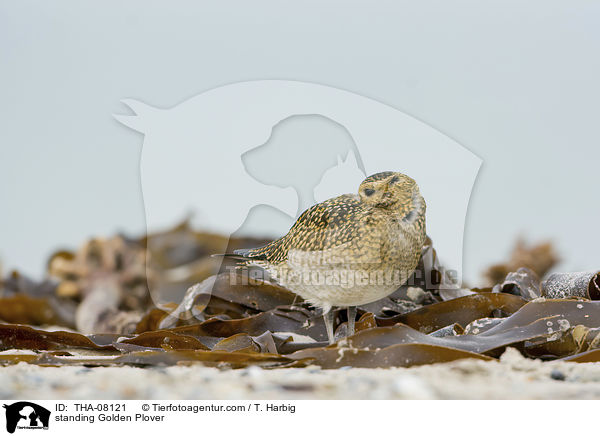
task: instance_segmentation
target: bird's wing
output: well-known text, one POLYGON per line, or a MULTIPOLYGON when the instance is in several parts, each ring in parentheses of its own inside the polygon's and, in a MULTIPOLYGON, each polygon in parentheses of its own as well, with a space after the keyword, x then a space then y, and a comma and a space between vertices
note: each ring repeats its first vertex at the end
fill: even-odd
POLYGON ((362 205, 356 196, 347 194, 326 201, 313 206, 303 213, 285 236, 263 247, 244 253, 247 257, 258 260, 265 260, 271 263, 287 262, 294 265, 303 267, 319 263, 326 266, 347 262, 348 254, 356 250, 365 252, 371 250, 361 250, 361 246, 372 239, 374 243, 377 238, 364 238, 373 226, 375 219, 367 208, 362 205))

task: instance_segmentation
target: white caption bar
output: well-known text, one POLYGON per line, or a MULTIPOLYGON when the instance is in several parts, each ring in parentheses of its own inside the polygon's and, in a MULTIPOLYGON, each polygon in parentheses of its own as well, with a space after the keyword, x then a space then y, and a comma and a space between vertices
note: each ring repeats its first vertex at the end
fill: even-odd
POLYGON ((512 427, 524 432, 530 427, 538 433, 545 428, 554 433, 586 431, 586 420, 563 419, 576 410, 579 416, 594 416, 596 402, 550 402, 531 401, 524 405, 509 401, 330 401, 306 400, 302 401, 260 400, 227 401, 195 400, 156 400, 100 401, 72 400, 56 401, 54 400, 3 400, 4 412, 1 421, 2 430, 14 435, 118 435, 139 432, 163 435, 168 432, 216 436, 226 435, 239 436, 276 434, 280 436, 333 434, 425 434, 462 435, 466 434, 503 435, 512 427), (548 413, 551 409, 562 413, 548 413))

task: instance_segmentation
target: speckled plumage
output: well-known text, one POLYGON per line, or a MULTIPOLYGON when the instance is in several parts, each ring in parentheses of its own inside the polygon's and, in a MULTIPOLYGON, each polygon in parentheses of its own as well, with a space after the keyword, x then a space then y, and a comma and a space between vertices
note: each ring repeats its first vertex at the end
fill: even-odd
POLYGON ((316 204, 303 213, 285 236, 263 247, 235 252, 247 265, 257 265, 267 270, 273 278, 308 301, 324 309, 326 314, 332 306, 351 307, 372 302, 389 295, 408 279, 416 267, 426 235, 425 222, 425 202, 414 179, 400 173, 382 172, 366 178, 359 187, 358 195, 347 194, 316 204))

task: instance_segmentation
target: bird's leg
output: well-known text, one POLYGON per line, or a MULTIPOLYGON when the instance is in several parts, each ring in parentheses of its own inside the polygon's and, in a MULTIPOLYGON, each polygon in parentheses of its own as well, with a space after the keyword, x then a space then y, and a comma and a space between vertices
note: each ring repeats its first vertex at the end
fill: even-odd
POLYGON ((347 309, 348 322, 347 331, 347 336, 350 336, 354 334, 355 330, 355 319, 357 312, 357 307, 355 306, 349 306, 347 309))
POLYGON ((294 298, 290 306, 293 308, 295 307, 295 304, 297 300, 298 295, 296 294, 295 293, 294 298))
POLYGON ((333 344, 335 341, 333 323, 334 325, 335 311, 331 309, 329 309, 323 316, 327 332, 329 343, 329 344, 333 344))

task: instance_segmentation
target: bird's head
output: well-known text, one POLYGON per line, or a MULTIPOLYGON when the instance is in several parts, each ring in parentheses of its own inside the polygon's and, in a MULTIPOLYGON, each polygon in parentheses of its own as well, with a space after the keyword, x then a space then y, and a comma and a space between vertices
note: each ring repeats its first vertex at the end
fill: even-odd
POLYGON ((424 200, 420 193, 417 183, 411 178, 401 173, 395 172, 382 172, 370 176, 363 181, 359 187, 359 195, 362 202, 371 206, 386 209, 397 213, 406 219, 411 221, 419 215, 424 214, 426 205, 424 200))

